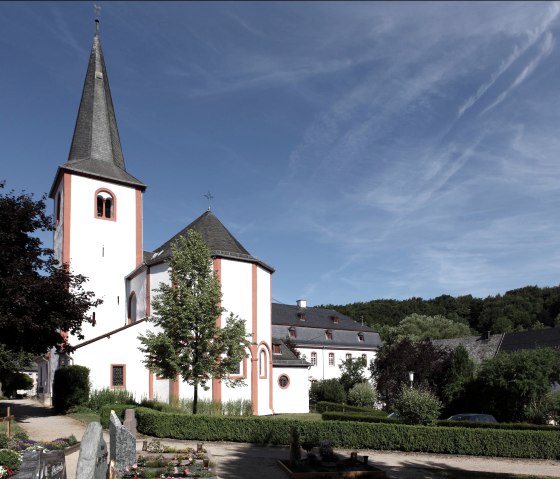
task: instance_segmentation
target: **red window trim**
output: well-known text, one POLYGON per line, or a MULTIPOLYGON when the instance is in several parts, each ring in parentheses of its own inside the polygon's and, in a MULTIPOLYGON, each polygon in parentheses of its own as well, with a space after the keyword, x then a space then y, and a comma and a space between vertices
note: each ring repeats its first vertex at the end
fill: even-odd
POLYGON ((116 222, 117 214, 117 196, 109 189, 104 187, 96 190, 93 203, 94 209, 94 218, 99 220, 112 221, 116 222), (104 192, 111 195, 113 202, 112 211, 113 209, 111 219, 104 216, 97 216, 97 198, 100 192, 104 192))

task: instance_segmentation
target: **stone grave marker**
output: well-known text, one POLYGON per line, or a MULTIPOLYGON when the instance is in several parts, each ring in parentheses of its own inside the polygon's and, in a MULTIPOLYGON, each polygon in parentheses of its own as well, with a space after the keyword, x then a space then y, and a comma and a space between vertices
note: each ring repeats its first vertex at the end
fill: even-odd
POLYGON ((66 468, 64 451, 51 451, 47 452, 39 451, 25 451, 22 460, 22 464, 18 473, 14 478, 21 479, 66 479, 66 468))
POLYGON ((107 458, 108 454, 106 442, 103 437, 103 432, 101 424, 97 422, 93 422, 88 425, 82 438, 76 472, 76 479, 105 479, 107 472, 107 458))
POLYGON ((137 430, 137 421, 135 417, 135 410, 133 409, 126 409, 125 411, 125 415, 123 425, 134 437, 136 440, 137 430))
POLYGON ((136 440, 134 435, 123 426, 114 411, 111 411, 110 420, 110 460, 115 461, 115 465, 117 473, 121 472, 127 467, 129 467, 136 462, 136 440))

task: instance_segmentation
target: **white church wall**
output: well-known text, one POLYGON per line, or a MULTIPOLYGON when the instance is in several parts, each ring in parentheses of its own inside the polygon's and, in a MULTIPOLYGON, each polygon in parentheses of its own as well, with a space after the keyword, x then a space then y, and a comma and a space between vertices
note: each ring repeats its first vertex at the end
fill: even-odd
POLYGON ((307 368, 301 368, 275 367, 273 370, 274 413, 278 414, 285 413, 309 413, 309 385, 307 368), (288 385, 284 387, 280 386, 285 382, 279 383, 281 376, 286 376, 289 380, 288 385))

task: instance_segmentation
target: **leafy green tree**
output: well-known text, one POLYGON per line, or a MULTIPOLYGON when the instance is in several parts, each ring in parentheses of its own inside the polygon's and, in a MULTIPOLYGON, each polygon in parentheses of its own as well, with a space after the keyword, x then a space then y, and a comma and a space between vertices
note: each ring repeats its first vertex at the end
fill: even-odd
POLYGON ((442 404, 436 396, 431 392, 422 388, 412 388, 404 386, 401 390, 396 402, 394 408, 398 415, 399 419, 408 424, 418 424, 427 425, 435 423, 439 417, 442 408, 442 404))
POLYGON ((406 317, 395 327, 390 330, 387 342, 391 343, 408 339, 413 342, 437 339, 443 339, 470 336, 471 332, 468 325, 447 318, 441 315, 431 316, 422 315, 414 313, 406 317))
POLYGON ((310 391, 310 402, 315 403, 321 401, 325 401, 337 403, 345 403, 346 399, 346 393, 343 387, 337 379, 328 379, 324 380, 320 380, 312 383, 310 391))
MULTIPOLYGON (((44 248, 40 239, 35 235, 41 231, 53 231, 52 220, 45 212, 45 196, 36 202, 32 195, 23 193, 19 195, 11 193, 0 194, 0 381, 8 375, 26 365, 35 357, 45 353, 52 348, 72 350, 65 342, 64 331, 74 334, 81 338, 81 327, 84 322, 91 322, 87 311, 99 304, 101 300, 95 300, 93 293, 84 290, 85 277, 72 274, 67 267, 60 266, 54 257, 52 249, 44 248)), ((5 184, 0 182, 0 191, 5 184)))
POLYGON ((525 350, 509 353, 500 353, 495 357, 482 363, 476 382, 481 409, 483 407, 492 413, 499 421, 522 421, 530 419, 530 408, 534 408, 550 392, 552 383, 560 381, 560 351, 550 348, 540 348, 542 349, 525 350))
POLYGON ((445 376, 441 392, 441 399, 445 406, 446 412, 449 415, 463 411, 468 406, 469 402, 467 395, 467 389, 469 385, 475 378, 476 366, 474 362, 470 357, 466 349, 460 345, 451 353, 448 367, 445 372, 445 376))
POLYGON ((373 407, 377 400, 377 392, 371 383, 368 382, 356 383, 349 391, 347 398, 349 404, 361 407, 373 407))
POLYGON ((338 380, 343 387, 347 394, 351 388, 360 383, 366 382, 367 380, 364 374, 367 366, 361 358, 350 358, 345 360, 341 361, 340 366, 341 374, 338 380))
POLYGON ((370 372, 381 398, 385 401, 387 409, 391 409, 404 386, 409 386, 409 371, 414 371, 414 385, 431 391, 439 397, 444 384, 451 354, 449 350, 435 346, 430 342, 422 342, 414 343, 406 339, 391 345, 384 345, 379 351, 375 359, 370 366, 370 372))
POLYGON ((200 234, 195 231, 189 231, 186 237, 179 237, 172 246, 172 254, 169 260, 170 270, 170 285, 160 283, 153 305, 154 314, 151 321, 161 330, 156 333, 150 331, 144 336, 140 335, 139 339, 142 345, 138 348, 145 354, 144 365, 162 377, 175 380, 179 374, 185 383, 194 386, 193 414, 197 414, 198 396, 198 388, 208 389, 207 383, 213 378, 225 380, 228 385, 232 387, 243 384, 242 380, 228 378, 229 374, 237 370, 246 350, 251 344, 245 331, 245 321, 231 313, 222 329, 217 324, 217 319, 224 310, 220 305, 221 297, 220 284, 212 268, 212 259, 208 247, 200 234))
POLYGON ((18 372, 11 372, 13 373, 6 374, 3 379, 2 384, 3 393, 8 397, 11 397, 16 394, 17 390, 30 390, 33 386, 33 382, 32 378, 28 375, 24 373, 18 372))

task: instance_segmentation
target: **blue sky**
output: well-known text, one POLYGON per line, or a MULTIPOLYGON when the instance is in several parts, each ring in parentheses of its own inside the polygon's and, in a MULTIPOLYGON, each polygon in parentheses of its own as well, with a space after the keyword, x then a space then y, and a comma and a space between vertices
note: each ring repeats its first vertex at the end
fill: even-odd
MULTIPOLYGON (((127 170, 148 185, 144 200, 144 248, 154 249, 205 211, 207 190, 213 194, 213 212, 251 253, 276 268, 273 278, 273 297, 284 304, 307 298, 309 305, 363 301, 382 298, 434 297, 442 294, 488 296, 526 285, 552 286, 560 283, 560 48, 560 3, 547 2, 301 2, 96 2, 101 5, 101 37, 127 170)), ((58 165, 66 162, 94 31, 94 2, 0 2, 0 87, 0 154, 7 187, 41 194, 49 189, 58 165)))

